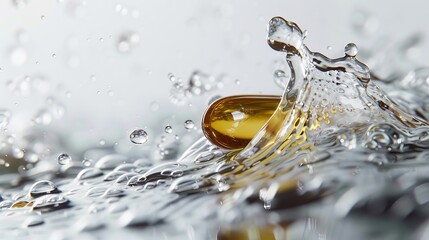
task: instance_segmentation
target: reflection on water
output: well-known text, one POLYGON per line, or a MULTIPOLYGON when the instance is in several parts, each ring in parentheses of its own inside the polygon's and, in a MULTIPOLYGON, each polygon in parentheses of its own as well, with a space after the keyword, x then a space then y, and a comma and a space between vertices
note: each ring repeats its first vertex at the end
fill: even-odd
MULTIPOLYGON (((426 174, 428 169, 429 129, 427 122, 427 70, 421 68, 394 80, 375 82, 368 67, 356 58, 360 55, 355 44, 346 45, 344 58, 331 59, 320 53, 312 52, 304 43, 305 33, 294 23, 275 16, 268 24, 268 44, 275 50, 284 52, 287 64, 278 64, 273 81, 285 90, 270 118, 243 149, 226 150, 214 145, 199 133, 193 120, 188 119, 183 124, 184 131, 191 132, 193 145, 182 153, 178 143, 177 129, 167 124, 159 141, 143 129, 135 129, 130 135, 130 141, 143 147, 139 154, 125 154, 104 141, 98 147, 89 147, 81 153, 59 153, 56 163, 40 160, 59 151, 62 139, 52 132, 35 130, 25 133, 25 147, 18 147, 13 136, 5 134, 1 144, 3 154, 0 183, 4 189, 0 198, 0 214, 2 235, 6 238, 49 238, 53 239, 82 238, 122 238, 126 237, 180 239, 267 239, 299 238, 304 239, 403 239, 409 236, 424 240, 429 234, 428 225, 429 182, 426 174), (390 98, 378 85, 392 93, 390 98)), ((170 73, 169 78, 173 85, 171 100, 180 105, 188 99, 222 86, 222 79, 196 71, 186 83, 170 73)), ((42 78, 24 77, 13 82, 12 90, 32 92, 43 84, 42 78)), ((61 112, 51 98, 51 108, 40 116, 40 123, 48 122, 53 113, 61 112)), ((11 113, 6 110, 0 110, 0 128, 7 128, 11 113)), ((120 52, 127 52, 133 43, 133 35, 127 36, 120 43, 120 52)))

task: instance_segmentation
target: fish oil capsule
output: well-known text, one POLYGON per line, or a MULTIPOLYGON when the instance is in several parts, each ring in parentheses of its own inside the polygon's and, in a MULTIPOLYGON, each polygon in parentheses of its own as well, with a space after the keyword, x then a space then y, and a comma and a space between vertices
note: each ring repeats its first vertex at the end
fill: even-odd
POLYGON ((236 96, 230 96, 219 99, 212 103, 207 110, 203 118, 202 124, 202 128, 205 135, 212 143, 222 148, 229 149, 240 149, 245 147, 272 115, 276 109, 281 99, 281 96, 269 95, 238 95, 236 96))

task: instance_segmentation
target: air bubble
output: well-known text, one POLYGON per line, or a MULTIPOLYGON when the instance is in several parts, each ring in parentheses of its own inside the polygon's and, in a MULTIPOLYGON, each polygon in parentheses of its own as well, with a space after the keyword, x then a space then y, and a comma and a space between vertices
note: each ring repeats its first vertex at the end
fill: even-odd
POLYGON ((177 79, 174 74, 170 73, 169 72, 167 76, 170 81, 174 83, 175 81, 176 83, 177 79))
POLYGON ((169 134, 173 132, 173 129, 171 125, 167 125, 164 130, 166 134, 167 133, 169 134))
POLYGON ((130 141, 135 144, 142 144, 146 143, 148 139, 148 135, 146 131, 142 129, 136 129, 138 130, 134 130, 130 135, 130 141))
POLYGON ((185 129, 189 130, 193 129, 195 125, 193 121, 191 120, 186 120, 184 124, 185 129))
POLYGON ((356 45, 354 43, 350 43, 346 45, 344 51, 346 55, 347 56, 351 57, 355 57, 358 53, 358 49, 356 45))
POLYGON ((62 153, 58 156, 57 161, 58 159, 58 164, 62 165, 66 165, 71 164, 69 163, 73 160, 72 159, 67 153, 62 153))

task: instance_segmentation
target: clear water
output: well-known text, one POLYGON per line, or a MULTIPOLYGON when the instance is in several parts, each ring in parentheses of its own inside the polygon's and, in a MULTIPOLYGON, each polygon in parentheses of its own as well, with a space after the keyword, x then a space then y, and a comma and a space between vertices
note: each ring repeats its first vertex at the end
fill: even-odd
MULTIPOLYGON (((426 239, 429 235, 428 221, 429 183, 427 178, 429 149, 428 100, 428 83, 429 71, 425 68, 417 69, 404 76, 392 71, 388 80, 375 79, 374 74, 359 59, 358 48, 353 44, 346 45, 343 58, 333 59, 308 49, 304 42, 305 34, 295 23, 276 17, 271 20, 268 27, 268 43, 273 49, 284 53, 286 61, 277 64, 273 82, 284 89, 282 100, 275 113, 245 149, 235 152, 220 149, 201 137, 193 120, 185 120, 182 130, 193 132, 191 140, 194 144, 183 152, 176 143, 181 140, 175 133, 180 130, 166 125, 158 143, 143 129, 135 129, 130 135, 130 142, 148 147, 139 155, 126 155, 101 140, 99 147, 86 149, 82 154, 59 153, 57 162, 39 161, 44 156, 51 155, 60 144, 55 136, 42 136, 37 131, 26 136, 28 143, 24 150, 16 146, 13 137, 5 134, 2 144, 1 174, 0 223, 2 238, 17 239, 41 238, 48 239, 112 239, 125 238, 204 239, 366 239, 402 239, 407 238, 426 239), (161 157, 155 160, 154 152, 161 157)), ((222 80, 196 71, 187 83, 170 73, 169 78, 172 84, 171 101, 178 104, 186 104, 186 99, 222 87, 222 80)), ((10 89, 21 93, 43 90, 43 78, 25 77, 11 81, 10 89)), ((51 98, 48 105, 35 119, 35 124, 46 124, 63 113, 62 105, 51 98)), ((127 53, 140 39, 129 32, 121 38, 118 47, 120 52, 127 53)), ((7 128, 11 112, 0 109, 0 128, 7 128)))

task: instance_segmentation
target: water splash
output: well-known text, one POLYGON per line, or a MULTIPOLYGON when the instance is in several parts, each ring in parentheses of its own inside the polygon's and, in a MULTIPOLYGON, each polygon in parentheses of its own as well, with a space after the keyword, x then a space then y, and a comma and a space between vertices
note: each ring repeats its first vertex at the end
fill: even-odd
POLYGON ((292 75, 283 95, 281 102, 275 113, 249 145, 239 154, 238 159, 249 164, 272 155, 278 155, 278 149, 282 151, 291 147, 296 147, 300 141, 304 144, 308 144, 307 137, 314 142, 321 129, 334 127, 339 128, 344 126, 367 125, 375 121, 381 122, 392 121, 404 127, 410 127, 427 126, 427 122, 411 115, 404 111, 396 104, 371 81, 368 66, 356 59, 357 47, 353 44, 348 44, 345 48, 345 57, 337 59, 330 59, 320 53, 312 52, 304 45, 302 32, 296 24, 278 17, 271 20, 268 29, 268 43, 275 50, 287 53, 286 59, 291 71, 292 75), (249 160, 250 157, 257 160, 249 160))

